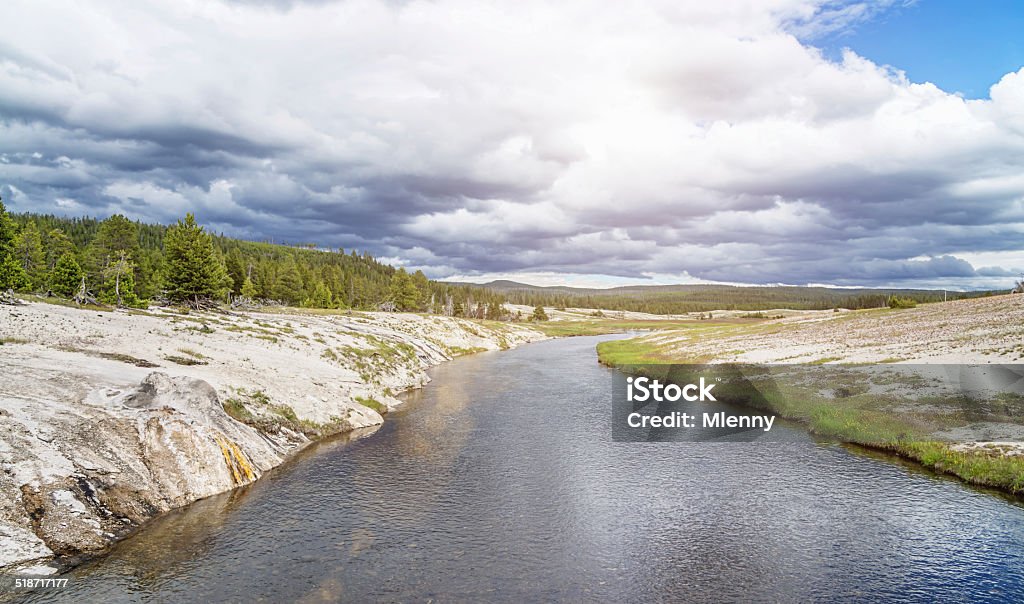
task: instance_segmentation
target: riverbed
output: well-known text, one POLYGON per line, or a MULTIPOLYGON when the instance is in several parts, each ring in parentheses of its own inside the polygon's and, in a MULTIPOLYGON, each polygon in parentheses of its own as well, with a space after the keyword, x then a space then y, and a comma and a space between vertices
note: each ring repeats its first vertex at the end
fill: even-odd
POLYGON ((24 598, 30 602, 247 601, 469 601, 802 600, 865 599, 1013 601, 1024 591, 1024 506, 876 455, 863 455, 839 445, 811 442, 612 442, 610 425, 612 370, 597 364, 594 348, 600 337, 579 337, 535 343, 515 350, 471 355, 430 370, 433 383, 406 396, 406 403, 371 437, 320 442, 247 488, 203 500, 151 522, 103 556, 71 570, 67 588, 42 588, 24 598))

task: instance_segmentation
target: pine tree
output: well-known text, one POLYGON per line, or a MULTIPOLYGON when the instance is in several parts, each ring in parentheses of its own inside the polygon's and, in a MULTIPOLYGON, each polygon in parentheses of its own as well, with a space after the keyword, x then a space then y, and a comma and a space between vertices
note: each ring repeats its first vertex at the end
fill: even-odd
POLYGON ((219 262, 215 254, 211 237, 195 221, 194 214, 188 213, 184 220, 180 220, 168 230, 165 239, 165 284, 167 297, 174 302, 197 305, 215 298, 221 298, 226 294, 228 277, 225 267, 219 262))
POLYGON ((273 297, 287 304, 294 304, 302 300, 303 294, 302 279, 294 259, 289 256, 285 261, 278 273, 273 293, 273 297))
POLYGON ((148 249, 142 251, 139 262, 135 268, 135 292, 141 298, 150 298, 156 295, 162 287, 163 281, 162 268, 164 263, 160 249, 148 249))
POLYGON ((78 289, 83 275, 83 271, 72 253, 64 253, 57 261, 51 275, 51 289, 55 294, 66 297, 71 297, 78 289))
POLYGON ((486 314, 486 318, 490 320, 501 320, 504 315, 504 309, 500 303, 496 301, 491 301, 487 306, 486 314))
POLYGON ((225 265, 228 273, 232 281, 232 292, 236 294, 240 294, 246 277, 245 270, 244 271, 241 255, 236 248, 227 255, 225 265))
POLYGON ((16 233, 16 229, 14 221, 9 217, 1 197, 0 200, 0 264, 11 251, 16 233))
POLYGON ((16 237, 16 226, 14 222, 8 215, 0 198, 0 290, 14 289, 21 290, 29 288, 30 284, 29 279, 22 266, 14 256, 14 245, 16 237))
POLYGON ((22 291, 26 290, 30 288, 30 282, 28 277, 21 265, 12 254, 8 253, 2 258, 0 258, 0 291, 11 289, 22 291))
POLYGON ((430 287, 429 280, 421 270, 417 270, 412 276, 412 281, 417 291, 417 297, 416 306, 418 310, 425 310, 430 313, 432 309, 426 307, 430 297, 430 287))
POLYGON ((24 226, 19 234, 15 236, 12 248, 13 255, 24 270, 28 283, 23 289, 35 288, 39 289, 45 286, 47 273, 45 255, 42 245, 41 236, 35 221, 29 221, 24 226))
POLYGON ((240 291, 240 295, 247 298, 251 299, 255 298, 257 294, 257 290, 252 281, 249 277, 245 277, 242 285, 240 291))
POLYGON ((121 256, 104 270, 104 280, 98 297, 102 302, 118 306, 138 307, 143 305, 135 293, 134 268, 127 258, 127 252, 121 252, 121 256))
POLYGON ((316 283, 312 295, 305 300, 303 305, 307 307, 318 308, 332 308, 334 304, 332 294, 330 290, 322 280, 316 283))
POLYGON ((54 270, 59 259, 66 254, 70 254, 74 255, 77 251, 74 243, 63 230, 55 228, 46 233, 44 245, 46 256, 46 265, 49 272, 54 270))
POLYGON ((99 282, 103 281, 103 274, 110 264, 119 261, 122 251, 126 254, 128 261, 135 266, 139 261, 141 247, 139 241, 139 231, 137 225, 124 216, 118 214, 110 217, 99 224, 99 228, 96 235, 87 248, 85 256, 88 271, 95 281, 99 282))
POLYGON ((410 311, 417 310, 419 299, 419 293, 411 276, 406 272, 404 268, 401 268, 395 272, 392 278, 388 294, 388 298, 392 301, 397 309, 401 311, 410 311))
POLYGON ((544 307, 538 304, 534 309, 534 310, 531 316, 531 321, 545 321, 549 320, 549 318, 545 311, 544 307))

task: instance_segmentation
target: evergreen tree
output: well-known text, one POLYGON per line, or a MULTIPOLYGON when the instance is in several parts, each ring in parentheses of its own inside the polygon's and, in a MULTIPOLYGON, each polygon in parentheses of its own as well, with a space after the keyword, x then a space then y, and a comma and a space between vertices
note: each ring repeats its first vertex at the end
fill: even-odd
POLYGON ((42 245, 41 235, 35 221, 29 221, 14 238, 12 252, 17 261, 21 266, 27 278, 28 282, 24 289, 34 288, 39 289, 45 286, 47 271, 45 255, 42 245))
POLYGON ((22 266, 14 256, 14 244, 16 237, 16 226, 7 213, 4 204, 0 198, 0 290, 14 289, 19 290, 27 289, 30 284, 29 279, 22 266))
POLYGON ((417 291, 417 299, 416 306, 418 310, 425 310, 431 313, 433 309, 425 308, 430 299, 430 283, 428 279, 421 270, 417 270, 412 276, 413 283, 417 291))
POLYGON ((140 251, 139 234, 138 226, 124 216, 117 214, 101 222, 96 235, 89 245, 86 251, 86 258, 88 270, 95 280, 102 281, 104 272, 109 265, 120 260, 122 251, 126 255, 128 262, 134 265, 139 262, 140 251))
POLYGON ((71 252, 62 255, 57 261, 52 272, 51 279, 51 289, 55 294, 66 297, 70 297, 75 294, 79 287, 83 275, 83 271, 71 252))
POLYGON ((135 268, 135 291, 140 298, 151 298, 159 293, 163 283, 163 276, 162 272, 163 262, 162 252, 158 249, 143 249, 139 263, 135 268))
POLYGON ((22 291, 30 289, 30 282, 28 277, 21 265, 15 258, 13 254, 8 253, 2 258, 0 258, 0 290, 12 289, 22 291))
POLYGON ((535 307, 533 312, 531 316, 531 321, 545 321, 549 320, 549 318, 545 311, 544 307, 540 305, 535 307))
POLYGON ((253 299, 257 296, 257 291, 251 279, 246 276, 240 289, 240 295, 249 299, 253 299))
POLYGON ((184 220, 180 220, 168 230, 164 241, 165 247, 165 277, 166 295, 173 302, 183 302, 196 305, 209 300, 223 297, 226 293, 228 277, 226 270, 216 257, 211 237, 195 221, 194 214, 188 213, 184 220))
POLYGON ((246 277, 245 268, 244 270, 241 254, 237 250, 233 250, 227 255, 225 264, 228 274, 232 281, 232 292, 235 294, 240 294, 246 277))
POLYGON ((269 261, 260 261, 257 267, 254 284, 260 297, 265 299, 269 299, 273 297, 276 283, 271 264, 269 261))
POLYGON ((75 244, 62 229, 55 228, 46 233, 44 244, 46 259, 47 270, 52 272, 60 258, 67 254, 75 255, 77 250, 75 244))
POLYGON ((101 287, 99 295, 100 301, 117 306, 139 307, 143 305, 135 293, 134 268, 127 258, 127 252, 121 252, 121 256, 104 270, 104 281, 101 287))
POLYGON ((14 221, 9 217, 1 197, 0 200, 0 264, 11 251, 16 233, 16 229, 14 221))
POLYGON ((334 307, 332 294, 330 290, 323 281, 319 281, 315 286, 312 295, 304 301, 304 306, 315 308, 330 308, 334 307))
POLYGON ((404 268, 401 268, 395 272, 392 278, 388 294, 388 298, 394 303, 396 308, 401 311, 413 311, 418 309, 419 293, 411 276, 406 272, 404 268))
POLYGON ((296 304, 303 298, 303 287, 301 275, 293 258, 289 256, 285 261, 280 270, 277 276, 273 297, 287 304, 296 304))
POLYGON ((492 301, 487 305, 486 318, 490 320, 501 320, 504 315, 504 310, 501 303, 496 301, 492 301))

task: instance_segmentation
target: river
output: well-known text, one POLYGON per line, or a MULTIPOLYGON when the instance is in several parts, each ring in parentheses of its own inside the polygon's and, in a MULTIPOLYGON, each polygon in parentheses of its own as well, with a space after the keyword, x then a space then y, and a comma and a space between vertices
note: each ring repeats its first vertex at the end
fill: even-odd
POLYGON ((431 370, 433 383, 412 394, 375 435, 356 440, 337 439, 317 444, 251 486, 196 503, 151 522, 103 556, 70 571, 67 588, 38 591, 24 599, 35 602, 239 601, 502 601, 769 600, 897 599, 923 602, 968 600, 1013 601, 1024 592, 1024 506, 892 460, 820 443, 612 443, 610 423, 611 370, 596 364, 595 336, 541 342, 514 350, 468 356, 431 370))

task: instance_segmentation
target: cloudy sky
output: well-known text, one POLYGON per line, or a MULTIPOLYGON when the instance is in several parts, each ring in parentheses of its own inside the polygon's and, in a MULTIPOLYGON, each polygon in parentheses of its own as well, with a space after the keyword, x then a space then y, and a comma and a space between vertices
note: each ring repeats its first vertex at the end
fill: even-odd
POLYGON ((1017 41, 1024 19, 1020 2, 955 3, 924 0, 678 0, 635 3, 456 0, 417 1, 3 0, 0 17, 0 193, 12 210, 104 217, 113 213, 167 223, 190 211, 212 229, 240 237, 358 248, 438 277, 480 280, 506 276, 534 283, 612 284, 708 281, 843 285, 1006 286, 1024 267, 1024 47, 1017 41))

